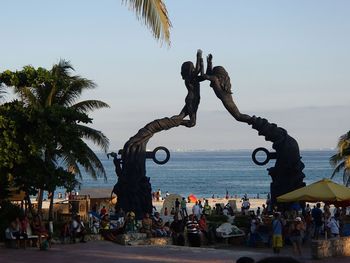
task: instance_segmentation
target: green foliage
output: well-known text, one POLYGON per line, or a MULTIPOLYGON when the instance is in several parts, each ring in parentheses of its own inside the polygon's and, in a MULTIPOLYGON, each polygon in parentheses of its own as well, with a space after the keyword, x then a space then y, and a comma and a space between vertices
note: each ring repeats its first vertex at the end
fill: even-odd
POLYGON ((330 157, 330 163, 334 168, 334 170, 331 176, 331 180, 337 173, 343 171, 343 182, 346 186, 350 186, 350 131, 340 137, 338 141, 337 148, 337 153, 330 157))
POLYGON ((137 18, 144 21, 145 24, 150 28, 152 32, 154 37, 158 40, 164 40, 170 47, 170 32, 171 24, 166 7, 163 0, 123 0, 124 3, 129 5, 129 8, 135 11, 137 18))
POLYGON ((9 197, 9 179, 7 175, 5 174, 0 174, 0 203, 3 199, 4 200, 9 197))
POLYGON ((30 194, 35 194, 38 188, 52 192, 58 187, 64 187, 72 190, 78 183, 76 176, 81 177, 80 164, 94 179, 98 176, 105 176, 105 171, 101 162, 84 140, 90 140, 107 152, 108 140, 102 132, 93 129, 84 125, 92 123, 92 119, 88 116, 86 112, 109 106, 105 103, 97 100, 82 101, 75 103, 84 90, 96 88, 95 84, 89 80, 76 75, 71 75, 73 68, 69 62, 62 60, 49 70, 42 68, 35 68, 31 66, 26 66, 20 71, 13 72, 8 70, 0 73, 0 86, 13 87, 21 100, 0 105, 0 173, 10 178, 12 183, 30 194))

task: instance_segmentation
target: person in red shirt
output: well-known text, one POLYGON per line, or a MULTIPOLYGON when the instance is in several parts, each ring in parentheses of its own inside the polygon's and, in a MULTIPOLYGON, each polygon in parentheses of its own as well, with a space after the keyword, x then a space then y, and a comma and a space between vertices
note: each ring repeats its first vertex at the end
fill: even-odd
POLYGON ((107 212, 107 210, 104 205, 103 207, 100 211, 100 215, 101 217, 105 215, 107 212))

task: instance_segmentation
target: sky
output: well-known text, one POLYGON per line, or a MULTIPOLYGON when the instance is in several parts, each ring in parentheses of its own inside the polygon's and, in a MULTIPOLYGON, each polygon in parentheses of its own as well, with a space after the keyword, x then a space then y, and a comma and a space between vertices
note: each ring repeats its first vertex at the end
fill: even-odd
MULTIPOLYGON (((156 119, 176 115, 181 111, 187 91, 180 74, 181 63, 189 60, 195 61, 197 48, 202 49, 204 56, 213 53, 213 64, 224 66, 230 75, 234 100, 241 112, 266 118, 287 130, 289 134, 297 140, 301 149, 329 149, 335 147, 339 136, 349 131, 350 67, 350 1, 298 0, 289 1, 267 0, 237 1, 233 0, 213 1, 206 0, 196 1, 165 1, 172 24, 170 48, 156 41, 149 30, 121 0, 62 0, 58 1, 36 0, 2 0, 0 12, 0 70, 19 70, 26 65, 49 68, 61 59, 69 60, 75 68, 75 73, 92 80, 98 85, 97 89, 85 93, 81 99, 97 99, 107 102, 111 107, 90 113, 93 119, 92 127, 102 131, 110 140, 110 151, 121 149, 125 142, 146 124, 156 119)), ((246 124, 235 121, 224 108, 207 82, 201 85, 201 101, 197 114, 197 124, 194 128, 179 127, 156 134, 148 143, 149 148, 162 145, 174 150, 207 150, 252 149, 263 146, 271 149, 271 143, 267 142, 246 124)))

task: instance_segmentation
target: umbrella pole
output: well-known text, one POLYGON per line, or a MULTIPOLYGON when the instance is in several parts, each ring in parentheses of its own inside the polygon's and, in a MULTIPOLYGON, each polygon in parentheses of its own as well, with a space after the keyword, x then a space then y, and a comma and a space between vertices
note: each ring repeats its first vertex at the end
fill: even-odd
POLYGON ((325 236, 325 240, 327 240, 327 231, 326 222, 326 218, 324 215, 324 228, 325 236))

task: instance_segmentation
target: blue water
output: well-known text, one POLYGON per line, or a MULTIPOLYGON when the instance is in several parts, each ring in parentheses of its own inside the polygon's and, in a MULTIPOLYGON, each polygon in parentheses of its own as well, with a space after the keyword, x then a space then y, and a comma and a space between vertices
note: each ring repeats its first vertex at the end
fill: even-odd
MULTIPOLYGON (((274 161, 270 161, 266 166, 258 166, 254 164, 251 158, 252 151, 228 151, 216 152, 212 151, 200 152, 171 152, 171 156, 169 162, 163 165, 158 165, 147 159, 147 175, 150 179, 154 191, 161 188, 162 194, 166 192, 179 194, 185 196, 192 193, 199 197, 210 197, 213 195, 223 197, 227 189, 230 195, 236 195, 240 196, 246 193, 250 196, 255 196, 259 193, 264 198, 269 191, 269 187, 271 180, 266 169, 274 165, 274 161)), ((331 151, 303 151, 301 154, 305 167, 304 171, 306 184, 314 182, 323 178, 329 178, 332 172, 332 168, 329 163, 329 157, 335 152, 331 151)), ((107 183, 101 177, 96 181, 84 174, 81 188, 112 188, 116 181, 112 159, 107 159, 105 154, 98 154, 104 165, 107 175, 107 183)), ((342 184, 342 179, 339 174, 334 180, 342 184)))

